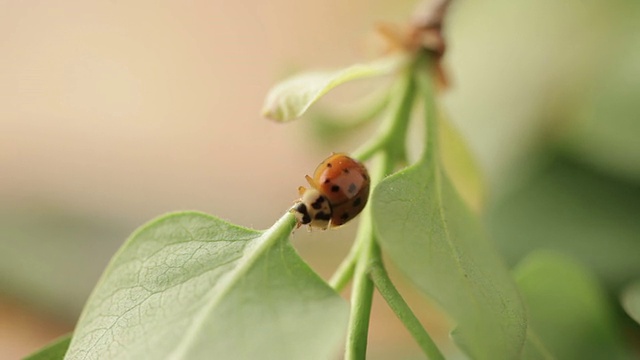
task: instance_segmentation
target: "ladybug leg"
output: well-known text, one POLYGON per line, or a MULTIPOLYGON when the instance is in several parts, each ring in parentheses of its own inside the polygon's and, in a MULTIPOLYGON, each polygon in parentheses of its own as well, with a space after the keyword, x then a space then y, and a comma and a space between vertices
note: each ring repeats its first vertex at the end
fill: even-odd
POLYGON ((300 196, 304 195, 304 193, 308 190, 305 187, 301 186, 298 187, 298 192, 300 196))
POLYGON ((330 228, 334 227, 332 225, 332 219, 329 219, 329 221, 327 225, 327 229, 330 228))
POLYGON ((306 175, 305 178, 311 187, 315 189, 318 189, 318 187, 316 183, 313 178, 312 178, 308 175, 306 175))

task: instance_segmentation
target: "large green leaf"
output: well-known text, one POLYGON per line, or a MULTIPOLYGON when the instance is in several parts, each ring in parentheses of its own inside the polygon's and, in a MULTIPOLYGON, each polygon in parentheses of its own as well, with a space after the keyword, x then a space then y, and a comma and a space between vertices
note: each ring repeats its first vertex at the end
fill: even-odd
POLYGON ((332 71, 320 71, 303 73, 283 81, 272 88, 267 95, 262 112, 264 116, 277 121, 290 121, 303 115, 311 105, 329 91, 339 85, 354 80, 391 74, 406 62, 406 57, 395 55, 364 64, 357 64, 343 69, 332 71))
POLYGON ((71 340, 71 334, 68 334, 57 339, 43 348, 36 352, 23 359, 24 360, 58 360, 63 359, 68 348, 71 340))
POLYGON ((345 333, 348 309, 345 302, 300 259, 288 242, 288 236, 296 221, 288 213, 268 231, 256 231, 236 226, 202 213, 184 212, 161 217, 137 230, 114 257, 86 305, 78 324, 66 358, 158 359, 167 358, 198 359, 324 359, 331 358, 345 333))
POLYGON ((530 326, 540 340, 557 359, 624 359, 628 356, 621 341, 622 335, 616 326, 614 312, 610 303, 608 303, 606 293, 594 277, 585 267, 573 260, 559 253, 543 251, 530 254, 515 270, 516 279, 529 311, 530 326))
MULTIPOLYGON (((443 170, 438 154, 436 122, 430 91, 422 90, 426 92, 428 125, 427 147, 421 159, 415 164, 384 179, 373 191, 371 202, 376 234, 384 250, 401 270, 423 291, 435 299, 458 324, 453 336, 462 349, 474 359, 509 359, 518 357, 525 341, 526 325, 525 313, 516 288, 506 268, 487 238, 478 220, 462 200, 443 170)), ((423 89, 429 84, 424 79, 421 84, 423 89)))

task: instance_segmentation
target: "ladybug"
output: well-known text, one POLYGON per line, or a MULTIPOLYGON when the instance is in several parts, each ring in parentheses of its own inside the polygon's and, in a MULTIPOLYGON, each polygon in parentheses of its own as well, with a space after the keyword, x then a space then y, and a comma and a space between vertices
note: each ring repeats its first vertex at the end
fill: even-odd
POLYGON ((317 166, 313 178, 308 175, 305 177, 311 187, 310 189, 300 186, 298 190, 301 197, 290 210, 295 216, 297 220, 297 226, 307 225, 311 228, 317 228, 321 229, 334 228, 342 225, 354 218, 361 212, 367 203, 370 187, 370 180, 367 170, 363 164, 343 153, 334 153, 317 166))

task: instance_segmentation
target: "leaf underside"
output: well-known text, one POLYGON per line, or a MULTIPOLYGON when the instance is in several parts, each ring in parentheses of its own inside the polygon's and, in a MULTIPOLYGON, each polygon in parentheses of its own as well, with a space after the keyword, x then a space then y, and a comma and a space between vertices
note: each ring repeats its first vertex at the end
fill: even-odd
POLYGON ((518 358, 526 336, 526 320, 524 310, 515 285, 493 246, 488 242, 478 221, 462 200, 437 161, 429 162, 421 161, 416 164, 390 176, 381 182, 372 194, 372 207, 376 233, 383 248, 398 267, 424 292, 434 298, 458 324, 452 335, 457 344, 473 359, 518 358))
POLYGON ((350 81, 392 74, 406 62, 405 56, 396 55, 376 60, 365 64, 357 64, 343 69, 332 71, 318 71, 304 73, 285 80, 273 87, 267 95, 263 107, 262 114, 266 117, 277 121, 286 122, 302 116, 312 104, 333 88, 350 81))
POLYGON ((202 213, 185 212, 167 215, 151 222, 134 233, 112 260, 89 300, 78 324, 67 355, 68 359, 94 359, 103 358, 136 359, 143 358, 298 359, 303 358, 326 359, 333 355, 345 331, 348 309, 345 302, 301 260, 287 240, 294 221, 288 214, 269 230, 262 232, 239 227, 202 213))

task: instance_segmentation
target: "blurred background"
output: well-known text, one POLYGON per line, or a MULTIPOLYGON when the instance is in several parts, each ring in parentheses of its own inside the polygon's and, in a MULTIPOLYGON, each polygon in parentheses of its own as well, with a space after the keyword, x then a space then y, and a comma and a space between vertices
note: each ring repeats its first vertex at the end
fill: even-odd
MULTIPOLYGON (((291 205, 305 176, 332 151, 352 151, 368 133, 366 128, 352 139, 320 137, 307 120, 280 125, 261 118, 260 111, 267 89, 284 76, 301 69, 333 68, 367 60, 377 55, 373 26, 380 21, 404 24, 416 4, 412 1, 340 1, 304 2, 288 0, 231 2, 218 0, 181 2, 67 1, 48 2, 0 1, 0 358, 19 358, 71 330, 92 288, 112 255, 135 228, 160 214, 180 210, 201 210, 246 227, 267 228, 291 205)), ((486 193, 483 214, 489 231, 511 266, 535 249, 553 249, 568 255, 586 267, 606 293, 626 335, 633 340, 639 329, 617 308, 617 293, 640 275, 640 3, 633 0, 596 1, 494 0, 481 2, 455 1, 446 23, 449 46, 445 61, 453 84, 443 99, 448 115, 466 139, 485 177, 486 193)), ((321 275, 328 278, 348 248, 356 226, 351 225, 340 231, 294 233, 293 244, 321 275)), ((376 301, 370 337, 371 359, 420 358, 419 350, 384 303, 376 301)), ((447 320, 430 309, 416 309, 437 337, 447 339, 447 320)), ((410 300, 421 297, 407 289, 410 300)))

